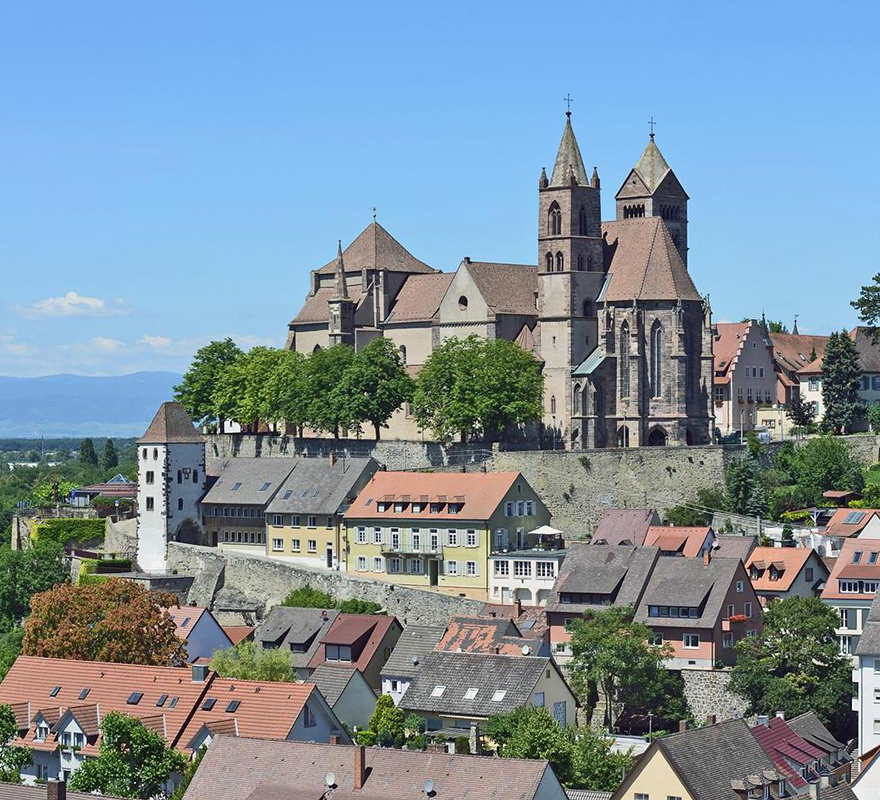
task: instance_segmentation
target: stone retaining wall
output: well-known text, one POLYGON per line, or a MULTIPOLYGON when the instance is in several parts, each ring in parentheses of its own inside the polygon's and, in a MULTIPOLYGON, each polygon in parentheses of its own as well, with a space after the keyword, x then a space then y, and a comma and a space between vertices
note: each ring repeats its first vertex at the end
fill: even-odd
POLYGON ((730 674, 729 670, 683 669, 681 673, 684 683, 684 691, 688 706, 697 724, 705 724, 708 717, 714 715, 716 723, 745 716, 747 701, 729 689, 730 674))

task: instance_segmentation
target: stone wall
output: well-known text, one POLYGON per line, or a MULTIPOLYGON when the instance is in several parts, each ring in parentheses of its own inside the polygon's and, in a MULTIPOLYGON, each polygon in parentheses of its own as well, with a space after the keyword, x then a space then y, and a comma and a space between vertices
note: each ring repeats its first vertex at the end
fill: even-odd
POLYGON ((688 706, 697 724, 704 725, 709 715, 715 715, 716 723, 745 716, 747 701, 729 689, 730 674, 729 670, 683 669, 681 673, 684 683, 684 691, 688 706))
POLYGON ((170 542, 168 546, 168 572, 193 575, 195 579, 189 593, 189 602, 195 605, 224 606, 220 610, 230 613, 226 596, 232 590, 239 605, 255 609, 255 615, 258 620, 272 607, 278 604, 291 590, 308 585, 328 593, 341 600, 356 598, 376 602, 406 625, 445 625, 452 615, 475 615, 483 607, 481 602, 456 596, 369 580, 342 572, 329 571, 298 564, 285 563, 266 557, 227 553, 194 545, 170 542))

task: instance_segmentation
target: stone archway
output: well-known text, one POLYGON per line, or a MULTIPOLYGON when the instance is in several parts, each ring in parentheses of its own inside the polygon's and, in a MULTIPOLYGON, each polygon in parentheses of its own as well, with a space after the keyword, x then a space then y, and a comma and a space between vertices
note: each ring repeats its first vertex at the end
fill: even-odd
POLYGON ((196 544, 200 545, 204 544, 202 531, 198 523, 191 518, 185 518, 177 527, 172 537, 173 542, 174 541, 190 544, 196 544))
POLYGON ((668 436, 666 432, 663 428, 658 426, 652 429, 649 433, 647 442, 648 446, 657 446, 662 447, 667 445, 668 436))

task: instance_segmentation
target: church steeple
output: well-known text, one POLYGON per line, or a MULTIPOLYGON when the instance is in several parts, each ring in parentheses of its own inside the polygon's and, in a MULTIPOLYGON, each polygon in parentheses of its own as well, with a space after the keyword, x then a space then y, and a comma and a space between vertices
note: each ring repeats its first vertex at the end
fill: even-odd
POLYGON ((346 283, 341 240, 339 240, 334 275, 334 287, 333 294, 328 301, 328 331, 330 345, 345 344, 354 346, 355 342, 354 331, 354 304, 349 295, 346 283))
POLYGON ((345 279, 343 256, 341 245, 341 240, 338 240, 338 249, 335 268, 334 299, 344 300, 348 300, 349 296, 345 279))
POLYGON ((572 176, 579 186, 588 186, 589 183, 580 150, 571 123, 571 114, 569 110, 566 114, 566 121, 562 137, 549 183, 550 187, 561 187, 569 185, 572 176))

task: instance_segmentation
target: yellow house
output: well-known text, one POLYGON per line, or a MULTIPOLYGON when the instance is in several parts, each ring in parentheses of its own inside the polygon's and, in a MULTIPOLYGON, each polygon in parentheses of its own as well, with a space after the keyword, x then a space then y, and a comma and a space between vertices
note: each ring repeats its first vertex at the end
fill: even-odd
POLYGON ((775 798, 794 797, 793 791, 743 719, 737 719, 683 732, 655 740, 640 758, 610 800, 718 800, 723 797, 732 800, 765 800, 769 795, 775 798))
POLYGON ((345 514, 347 569, 372 579, 428 588, 483 600, 488 599, 489 557, 492 552, 531 548, 535 543, 531 531, 549 522, 550 512, 519 472, 480 473, 418 473, 381 471, 375 473, 345 514))

